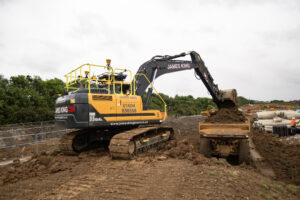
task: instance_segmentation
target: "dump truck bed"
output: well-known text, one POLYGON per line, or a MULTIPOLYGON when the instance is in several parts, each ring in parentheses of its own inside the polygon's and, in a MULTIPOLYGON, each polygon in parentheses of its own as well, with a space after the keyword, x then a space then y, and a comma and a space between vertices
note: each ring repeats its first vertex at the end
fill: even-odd
POLYGON ((214 123, 199 123, 200 145, 200 152, 206 156, 209 157, 213 155, 223 157, 234 156, 238 156, 239 163, 245 162, 249 162, 249 140, 248 140, 250 132, 250 123, 249 122, 245 123, 232 123, 228 124, 214 123))
POLYGON ((230 124, 210 123, 199 123, 199 131, 200 137, 211 138, 248 138, 249 136, 250 128, 250 124, 248 123, 238 123, 230 124))

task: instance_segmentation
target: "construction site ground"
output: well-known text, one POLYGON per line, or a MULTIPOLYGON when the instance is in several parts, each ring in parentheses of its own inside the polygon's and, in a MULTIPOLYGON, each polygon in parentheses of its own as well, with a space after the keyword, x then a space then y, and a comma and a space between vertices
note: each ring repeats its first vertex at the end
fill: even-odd
POLYGON ((54 148, 34 157, 26 163, 20 163, 16 160, 13 165, 9 165, 0 168, 0 199, 126 199, 300 199, 299 177, 300 159, 299 143, 286 143, 268 133, 253 131, 251 136, 258 151, 265 159, 267 165, 271 166, 276 174, 272 177, 264 175, 254 164, 247 165, 245 164, 237 165, 235 159, 207 158, 198 153, 199 142, 198 137, 198 123, 205 119, 200 116, 192 116, 190 117, 171 118, 165 123, 175 128, 175 139, 166 144, 141 155, 132 160, 112 160, 105 146, 97 149, 82 153, 78 156, 70 156, 62 155, 54 148))

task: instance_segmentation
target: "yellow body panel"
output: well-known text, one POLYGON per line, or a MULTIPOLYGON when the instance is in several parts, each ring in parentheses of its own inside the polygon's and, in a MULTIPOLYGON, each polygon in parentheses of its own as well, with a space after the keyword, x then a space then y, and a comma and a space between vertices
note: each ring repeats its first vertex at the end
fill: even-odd
POLYGON ((143 105, 141 97, 137 95, 110 94, 97 94, 89 93, 88 98, 89 104, 93 106, 99 114, 104 115, 110 115, 103 118, 108 122, 119 121, 126 121, 147 120, 162 120, 164 115, 158 110, 143 110, 143 105))
MULTIPOLYGON (((96 94, 88 93, 88 100, 89 104, 93 106, 99 114, 115 114, 116 112, 116 99, 115 95, 103 94, 96 94)), ((116 119, 116 117, 114 115, 112 118, 111 116, 111 121, 115 121, 116 119)))

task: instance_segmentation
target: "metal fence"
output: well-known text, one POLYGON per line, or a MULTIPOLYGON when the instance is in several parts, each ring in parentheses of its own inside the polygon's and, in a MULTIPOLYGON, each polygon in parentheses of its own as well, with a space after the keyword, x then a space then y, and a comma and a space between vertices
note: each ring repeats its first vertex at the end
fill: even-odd
POLYGON ((34 146, 34 153, 39 153, 39 144, 48 142, 59 139, 62 135, 69 132, 74 131, 74 129, 68 129, 56 126, 53 121, 44 121, 44 122, 20 124, 6 125, 0 127, 0 151, 3 151, 18 147, 23 147, 34 146))
POLYGON ((24 127, 39 126, 54 124, 56 122, 53 120, 49 120, 51 121, 46 121, 34 122, 20 123, 10 124, 0 125, 0 130, 6 130, 13 129, 17 127, 24 127))

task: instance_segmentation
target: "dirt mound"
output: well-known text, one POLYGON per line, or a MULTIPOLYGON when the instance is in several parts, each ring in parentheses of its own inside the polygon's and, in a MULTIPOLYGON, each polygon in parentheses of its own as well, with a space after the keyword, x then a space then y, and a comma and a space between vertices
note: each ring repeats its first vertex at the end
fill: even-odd
POLYGON ((272 167, 278 180, 282 180, 286 182, 295 184, 300 185, 300 154, 299 147, 300 147, 299 143, 295 144, 290 144, 284 143, 277 137, 269 133, 263 132, 255 129, 251 131, 253 141, 258 151, 272 167))
POLYGON ((212 123, 241 123, 246 121, 246 119, 242 112, 237 109, 236 107, 231 107, 233 108, 222 108, 215 113, 214 113, 209 117, 205 120, 205 122, 212 123))
MULTIPOLYGON (((160 152, 162 155, 170 158, 185 159, 193 162, 194 165, 202 164, 209 165, 221 164, 224 165, 230 165, 226 162, 224 162, 224 159, 211 158, 207 158, 201 154, 199 152, 200 145, 198 135, 191 135, 190 137, 186 137, 186 136, 176 138, 172 140, 166 145, 162 148, 160 152)), ((159 155, 159 152, 158 154, 155 155, 159 155)))
POLYGON ((57 152, 43 152, 39 155, 37 155, 33 156, 31 160, 27 162, 23 163, 21 163, 19 159, 15 159, 12 165, 4 166, 6 167, 1 168, 0 177, 0 185, 3 185, 9 183, 14 183, 20 180, 29 178, 41 175, 43 173, 54 173, 68 169, 68 163, 61 160, 58 155, 57 157, 57 152))

